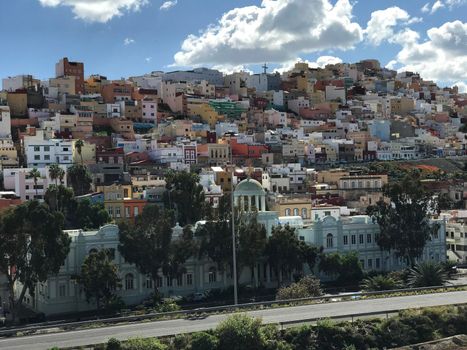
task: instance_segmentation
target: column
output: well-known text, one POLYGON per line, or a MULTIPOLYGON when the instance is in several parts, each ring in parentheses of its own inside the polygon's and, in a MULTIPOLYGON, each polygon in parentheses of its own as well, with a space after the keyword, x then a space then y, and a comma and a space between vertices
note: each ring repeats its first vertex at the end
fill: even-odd
POLYGON ((247 199, 248 197, 248 212, 251 212, 252 210, 251 204, 252 196, 248 196, 247 199))
POLYGON ((265 198, 265 196, 261 196, 261 211, 266 211, 265 198))
POLYGON ((256 209, 258 212, 260 208, 259 205, 259 196, 255 196, 255 203, 256 209))

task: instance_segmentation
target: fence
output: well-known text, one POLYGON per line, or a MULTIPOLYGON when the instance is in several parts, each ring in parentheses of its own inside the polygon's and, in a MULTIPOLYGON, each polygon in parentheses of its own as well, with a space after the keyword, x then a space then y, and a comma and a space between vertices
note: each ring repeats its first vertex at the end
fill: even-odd
MULTIPOLYGON (((231 305, 201 308, 190 310, 183 310, 161 313, 150 313, 139 315, 125 316, 74 322, 62 323, 59 321, 42 323, 31 326, 3 328, 0 332, 0 337, 13 336, 19 332, 26 333, 30 333, 51 328, 60 328, 66 330, 98 324, 111 324, 135 322, 140 322, 146 320, 171 317, 176 316, 186 316, 229 311, 253 310, 260 307, 276 305, 298 304, 308 302, 321 301, 325 302, 333 299, 346 298, 355 299, 363 297, 404 293, 411 293, 437 290, 447 291, 462 288, 466 288, 467 284, 461 285, 443 286, 433 287, 411 288, 370 292, 362 292, 343 294, 329 295, 307 298, 246 303, 237 305, 231 305)), ((384 312, 377 312, 373 313, 364 313, 334 317, 339 319, 344 318, 359 317, 384 314, 384 312)), ((317 321, 322 318, 312 318, 307 320, 289 321, 293 324, 317 321)), ((279 324, 282 327, 290 323, 284 322, 279 324)), ((400 310, 391 310, 390 313, 398 312, 400 310)))

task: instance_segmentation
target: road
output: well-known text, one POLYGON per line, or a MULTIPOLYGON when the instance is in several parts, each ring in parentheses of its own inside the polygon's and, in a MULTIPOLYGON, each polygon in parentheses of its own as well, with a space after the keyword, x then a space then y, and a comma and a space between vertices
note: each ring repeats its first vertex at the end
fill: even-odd
MULTIPOLYGON (((196 320, 177 319, 173 320, 138 323, 100 328, 66 332, 62 333, 46 334, 13 338, 0 339, 0 349, 17 350, 36 350, 49 349, 55 346, 60 347, 83 346, 104 343, 111 337, 123 340, 133 337, 156 337, 207 330, 213 328, 229 315, 212 315, 204 319, 196 320)), ((262 317, 263 323, 273 323, 302 320, 316 317, 321 318, 342 316, 352 314, 357 314, 372 312, 379 312, 383 313, 403 309, 467 303, 467 291, 459 291, 455 292, 442 293, 375 299, 339 302, 262 310, 248 312, 249 316, 262 317)))

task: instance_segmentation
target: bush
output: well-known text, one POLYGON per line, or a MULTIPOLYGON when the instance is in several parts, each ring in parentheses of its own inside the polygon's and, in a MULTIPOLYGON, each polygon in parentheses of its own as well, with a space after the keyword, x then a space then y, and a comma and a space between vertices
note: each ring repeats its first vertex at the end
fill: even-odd
POLYGON ((173 300, 171 299, 167 299, 155 308, 157 313, 158 312, 162 313, 165 312, 170 312, 177 311, 181 309, 179 305, 173 300))
POLYGON ((243 314, 235 314, 224 321, 215 329, 219 339, 219 349, 226 350, 259 350, 263 349, 263 339, 261 329, 261 320, 253 318, 243 314))
POLYGON ((108 350, 121 350, 122 348, 121 342, 115 338, 110 338, 107 343, 106 348, 108 350))
POLYGON ((401 281, 394 278, 390 276, 380 275, 375 276, 364 279, 361 286, 364 291, 379 291, 392 290, 401 288, 401 281))
POLYGON ((322 292, 319 279, 318 279, 313 276, 306 276, 298 282, 294 283, 287 287, 283 287, 278 290, 276 297, 277 300, 284 300, 304 298, 314 297, 322 295, 322 292))
POLYGON ((166 350, 167 346, 165 345, 160 343, 160 341, 154 338, 149 338, 145 339, 139 338, 132 338, 127 341, 124 345, 122 349, 125 350, 166 350))
POLYGON ((213 335, 206 332, 201 332, 199 333, 195 333, 192 338, 191 349, 192 350, 216 350, 218 346, 219 341, 216 336, 213 335))
POLYGON ((410 270, 408 279, 410 287, 420 287, 443 286, 447 279, 447 274, 441 264, 429 261, 418 264, 410 270))

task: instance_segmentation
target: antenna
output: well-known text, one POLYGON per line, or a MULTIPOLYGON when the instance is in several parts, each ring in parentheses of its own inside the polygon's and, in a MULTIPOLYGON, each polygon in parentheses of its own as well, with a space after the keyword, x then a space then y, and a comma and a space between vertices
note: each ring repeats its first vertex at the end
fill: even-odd
POLYGON ((270 68, 266 65, 268 64, 266 62, 262 67, 264 71, 264 75, 265 74, 267 73, 267 69, 270 68))

